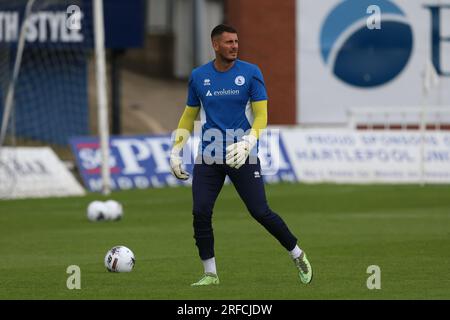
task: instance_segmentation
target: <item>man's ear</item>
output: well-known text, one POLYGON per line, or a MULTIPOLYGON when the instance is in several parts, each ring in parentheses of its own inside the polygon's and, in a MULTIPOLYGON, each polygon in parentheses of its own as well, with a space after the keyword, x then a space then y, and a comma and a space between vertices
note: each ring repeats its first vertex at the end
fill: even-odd
POLYGON ((217 51, 219 48, 219 37, 215 36, 217 37, 215 37, 211 39, 212 43, 212 46, 215 51, 217 51))

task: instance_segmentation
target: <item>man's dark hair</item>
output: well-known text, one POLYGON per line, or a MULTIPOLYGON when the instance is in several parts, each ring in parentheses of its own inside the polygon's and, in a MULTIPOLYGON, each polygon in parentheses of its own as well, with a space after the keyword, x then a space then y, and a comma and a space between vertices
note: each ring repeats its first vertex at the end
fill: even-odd
POLYGON ((215 37, 220 35, 225 32, 237 34, 237 31, 231 26, 225 24, 221 24, 214 27, 214 28, 211 33, 211 39, 215 37))

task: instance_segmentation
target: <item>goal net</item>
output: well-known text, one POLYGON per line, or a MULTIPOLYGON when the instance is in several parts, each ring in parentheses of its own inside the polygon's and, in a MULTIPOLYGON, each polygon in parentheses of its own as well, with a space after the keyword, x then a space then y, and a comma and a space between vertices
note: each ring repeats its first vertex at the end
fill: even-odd
POLYGON ((60 159, 69 160, 72 156, 68 147, 69 137, 89 134, 88 82, 89 76, 89 61, 93 54, 92 2, 85 0, 0 0, 0 121, 1 125, 0 144, 0 198, 77 194, 81 189, 72 176, 68 175, 66 181, 59 184, 48 177, 61 174, 56 168, 60 159), (77 192, 70 192, 71 185, 76 186, 77 192), (33 192, 23 191, 33 187, 33 192))

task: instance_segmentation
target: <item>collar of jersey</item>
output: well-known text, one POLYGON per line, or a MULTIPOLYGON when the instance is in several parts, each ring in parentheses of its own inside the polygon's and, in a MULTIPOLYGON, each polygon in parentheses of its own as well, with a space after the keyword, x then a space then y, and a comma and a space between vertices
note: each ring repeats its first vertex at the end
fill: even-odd
POLYGON ((237 63, 238 63, 239 59, 237 59, 235 60, 233 65, 229 70, 225 71, 221 71, 217 70, 214 64, 215 59, 211 61, 211 65, 214 71, 220 74, 223 74, 228 72, 234 69, 235 68, 237 63))

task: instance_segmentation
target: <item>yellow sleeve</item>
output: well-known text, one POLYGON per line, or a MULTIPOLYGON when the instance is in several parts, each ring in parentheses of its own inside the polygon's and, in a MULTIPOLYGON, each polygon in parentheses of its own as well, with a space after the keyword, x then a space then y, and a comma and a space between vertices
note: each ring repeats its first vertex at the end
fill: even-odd
POLYGON ((251 102, 252 112, 253 110, 254 119, 251 130, 250 134, 258 138, 264 129, 266 129, 267 125, 267 100, 261 100, 263 101, 259 101, 251 102))
POLYGON ((173 147, 181 150, 189 138, 190 134, 194 127, 194 122, 197 117, 198 113, 199 113, 200 107, 194 107, 186 105, 183 113, 179 121, 178 127, 175 133, 175 139, 173 147))

